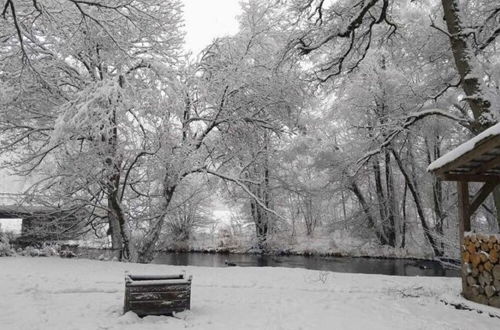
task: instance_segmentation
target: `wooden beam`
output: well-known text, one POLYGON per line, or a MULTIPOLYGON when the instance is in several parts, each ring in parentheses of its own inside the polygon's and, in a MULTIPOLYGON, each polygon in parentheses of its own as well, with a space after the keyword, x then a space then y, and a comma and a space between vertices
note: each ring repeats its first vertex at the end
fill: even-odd
POLYGON ((499 155, 488 161, 483 163, 478 167, 471 171, 471 174, 482 174, 491 169, 496 167, 500 166, 500 155, 499 155))
POLYGON ((458 201, 459 229, 460 236, 461 240, 461 245, 463 241, 464 232, 471 230, 470 221, 470 216, 469 209, 470 211, 468 182, 461 181, 457 183, 458 201))
POLYGON ((498 181, 489 181, 491 182, 486 182, 480 189, 473 198, 472 202, 470 203, 469 212, 468 210, 469 215, 472 215, 489 195, 494 189, 498 184, 498 181))
MULTIPOLYGON (((470 224, 469 203, 469 195, 468 182, 459 181, 457 184, 458 200, 457 202, 458 206, 459 228, 459 254, 461 258, 464 247, 464 231, 470 231, 470 224)), ((462 293, 466 288, 466 283, 462 275, 462 293)))
POLYGON ((444 165, 440 168, 435 170, 434 173, 438 175, 441 175, 460 167, 464 165, 475 158, 479 157, 485 153, 494 149, 497 147, 500 147, 500 135, 497 135, 485 140, 479 142, 479 144, 476 143, 473 149, 459 157, 453 161, 449 163, 444 165))
POLYGON ((439 174, 438 176, 441 180, 446 181, 452 181, 475 182, 483 182, 500 181, 500 174, 498 175, 493 175, 471 174, 467 174, 449 173, 445 173, 443 174, 439 174))

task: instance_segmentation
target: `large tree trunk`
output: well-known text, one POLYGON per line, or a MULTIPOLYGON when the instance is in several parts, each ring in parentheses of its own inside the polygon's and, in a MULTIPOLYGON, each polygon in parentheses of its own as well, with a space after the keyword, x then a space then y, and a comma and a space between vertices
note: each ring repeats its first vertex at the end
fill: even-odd
POLYGON ((112 247, 114 251, 118 253, 117 258, 121 261, 130 259, 130 244, 128 232, 126 227, 126 223, 125 219, 118 196, 118 189, 115 189, 108 198, 108 206, 109 210, 108 215, 108 221, 111 229, 112 239, 112 247))
POLYGON ((495 119, 491 112, 491 102, 487 100, 483 85, 481 81, 484 75, 476 58, 474 50, 468 38, 469 33, 465 33, 465 28, 461 22, 459 4, 459 0, 441 0, 442 4, 444 16, 449 34, 449 37, 456 68, 461 79, 461 85, 467 97, 466 100, 472 111, 476 122, 474 126, 476 134, 495 123, 495 119))
MULTIPOLYGON (((444 237, 444 233, 443 229, 444 223, 443 199, 442 186, 442 181, 435 176, 434 175, 432 179, 433 205, 433 209, 435 217, 436 224, 435 225, 436 232, 441 238, 440 248, 443 252, 444 248, 444 244, 442 238, 444 237)), ((427 160, 429 164, 441 156, 440 147, 440 143, 439 136, 434 136, 434 140, 431 144, 426 137, 425 141, 427 149, 427 160)))
MULTIPOLYGON (((130 259, 130 247, 129 236, 127 231, 125 217, 122 210, 119 192, 121 176, 120 172, 121 164, 118 153, 118 133, 116 108, 113 108, 109 119, 110 129, 108 133, 109 138, 104 135, 101 137, 102 141, 108 144, 108 151, 109 153, 105 159, 105 165, 110 171, 109 181, 107 185, 108 222, 111 233, 112 243, 112 248, 117 254, 118 259, 121 261, 130 259)), ((123 82, 120 78, 120 86, 123 87, 123 82)))

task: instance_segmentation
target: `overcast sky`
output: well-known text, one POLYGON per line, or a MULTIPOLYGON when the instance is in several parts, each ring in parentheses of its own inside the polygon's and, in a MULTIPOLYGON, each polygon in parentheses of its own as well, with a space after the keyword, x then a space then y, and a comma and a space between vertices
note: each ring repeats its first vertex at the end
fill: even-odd
POLYGON ((233 34, 237 32, 238 24, 236 16, 240 14, 240 9, 239 0, 183 0, 185 5, 184 10, 186 37, 186 48, 191 51, 196 55, 215 38, 233 34))

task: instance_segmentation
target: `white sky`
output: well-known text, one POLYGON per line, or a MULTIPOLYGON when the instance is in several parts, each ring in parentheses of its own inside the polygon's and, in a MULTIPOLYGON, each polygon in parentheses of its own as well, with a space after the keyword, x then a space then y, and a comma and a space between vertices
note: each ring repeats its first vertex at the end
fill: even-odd
POLYGON ((234 34, 238 29, 238 24, 236 16, 240 14, 240 7, 239 0, 183 0, 184 6, 185 29, 187 33, 185 38, 186 44, 186 48, 191 51, 196 55, 216 38, 234 34))

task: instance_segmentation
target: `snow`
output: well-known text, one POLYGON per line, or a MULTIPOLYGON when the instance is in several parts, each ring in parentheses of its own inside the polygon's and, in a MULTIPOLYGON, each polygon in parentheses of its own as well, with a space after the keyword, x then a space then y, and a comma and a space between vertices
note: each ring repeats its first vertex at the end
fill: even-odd
POLYGON ((493 136, 500 135, 500 122, 471 139, 462 144, 457 147, 436 160, 429 165, 427 169, 428 172, 432 172, 457 159, 466 153, 474 149, 476 145, 493 136))
POLYGON ((468 302, 459 297, 460 280, 456 278, 404 277, 337 273, 285 268, 244 268, 236 267, 224 268, 180 267, 164 265, 149 265, 76 259, 14 257, 0 259, 0 325, 1 330, 46 329, 139 329, 143 330, 158 329, 342 329, 500 329, 500 319, 488 316, 488 312, 500 316, 500 310, 468 302), (132 312, 122 315, 125 272, 148 274, 178 274, 185 270, 188 275, 193 275, 191 309, 173 317, 159 316, 139 318, 132 312), (459 310, 440 301, 459 302, 487 311, 481 314, 474 311, 459 310))
POLYGON ((170 285, 179 284, 186 284, 189 282, 186 280, 142 280, 144 281, 131 282, 127 285, 132 286, 142 286, 153 285, 172 284, 170 285))

